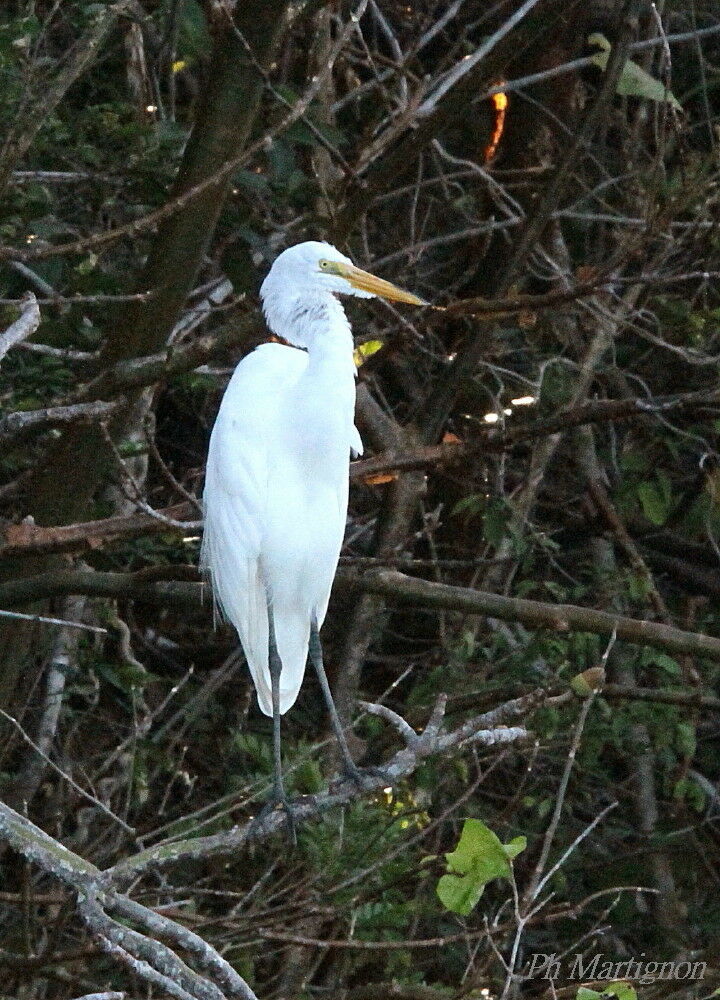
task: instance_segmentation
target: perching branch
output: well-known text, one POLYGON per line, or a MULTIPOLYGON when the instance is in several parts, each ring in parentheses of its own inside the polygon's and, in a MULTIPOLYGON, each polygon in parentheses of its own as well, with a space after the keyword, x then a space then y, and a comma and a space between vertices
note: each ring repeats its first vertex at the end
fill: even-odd
MULTIPOLYGON (((332 782, 328 791, 313 795, 305 795, 291 802, 296 823, 307 821, 355 800, 371 796, 388 786, 393 786, 416 771, 423 760, 437 755, 452 756, 468 744, 486 748, 519 744, 528 739, 529 734, 523 726, 505 727, 504 723, 528 716, 545 700, 543 691, 536 691, 488 713, 475 717, 451 732, 442 732, 434 712, 428 725, 382 766, 364 774, 362 790, 352 779, 342 778, 332 782)), ((285 828, 288 820, 284 809, 275 811, 227 831, 204 837, 157 845, 121 862, 104 874, 117 885, 126 885, 148 869, 159 870, 188 860, 234 854, 248 845, 262 841, 285 828)))
MULTIPOLYGON (((53 839, 27 819, 0 801, 0 840, 77 892, 79 915, 104 950, 147 981, 159 986, 178 1000, 256 1000, 254 993, 232 967, 203 939, 176 922, 122 895, 116 887, 126 885, 148 869, 158 870, 186 860, 226 855, 278 833, 289 820, 283 809, 219 834, 149 848, 103 872, 53 839), (200 975, 159 938, 181 948, 206 972, 209 978, 200 975)), ((442 715, 446 697, 441 695, 425 729, 419 735, 408 726, 403 732, 406 744, 384 766, 368 773, 361 787, 350 779, 336 780, 327 792, 299 798, 292 806, 296 821, 306 820, 395 784, 415 771, 424 759, 440 754, 453 755, 469 744, 488 747, 516 744, 529 738, 523 726, 507 727, 503 723, 529 715, 543 702, 545 695, 539 690, 468 721, 451 733, 442 732, 442 715)))

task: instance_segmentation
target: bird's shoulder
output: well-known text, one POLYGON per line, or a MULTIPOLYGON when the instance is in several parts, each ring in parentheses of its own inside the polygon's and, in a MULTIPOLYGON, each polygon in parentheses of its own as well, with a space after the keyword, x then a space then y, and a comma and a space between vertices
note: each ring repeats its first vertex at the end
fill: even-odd
POLYGON ((307 367, 307 355, 302 351, 279 344, 262 344, 244 358, 237 366, 226 389, 220 408, 219 419, 224 422, 230 418, 234 425, 238 422, 255 424, 276 408, 286 389, 295 384, 307 367))
POLYGON ((265 381, 277 383, 290 382, 296 379, 305 371, 309 358, 305 351, 279 343, 265 343, 258 346, 239 363, 231 381, 265 381))

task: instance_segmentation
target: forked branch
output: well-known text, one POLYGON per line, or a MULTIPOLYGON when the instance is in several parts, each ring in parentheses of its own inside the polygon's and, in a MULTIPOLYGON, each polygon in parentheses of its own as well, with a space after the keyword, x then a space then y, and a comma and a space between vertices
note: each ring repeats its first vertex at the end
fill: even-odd
MULTIPOLYGON (((120 890, 149 869, 157 871, 187 860, 228 855, 281 831, 288 821, 285 810, 275 810, 263 818, 211 836, 152 847, 103 871, 68 849, 4 803, 0 801, 0 840, 76 892, 80 917, 106 953, 132 970, 135 974, 179 1000, 258 1000, 246 982, 207 942, 177 922, 130 899, 120 890), (203 971, 191 968, 190 960, 203 971)), ((382 767, 367 773, 361 788, 350 779, 336 779, 324 793, 300 797, 292 804, 295 821, 307 820, 358 799, 368 797, 412 774, 428 756, 457 754, 467 743, 488 747, 521 744, 530 737, 523 725, 508 727, 505 722, 524 718, 545 700, 544 692, 536 691, 469 720, 451 732, 443 732, 442 723, 446 698, 441 694, 424 730, 419 733, 398 717, 390 717, 376 705, 365 706, 367 710, 390 719, 403 736, 404 746, 382 767)))

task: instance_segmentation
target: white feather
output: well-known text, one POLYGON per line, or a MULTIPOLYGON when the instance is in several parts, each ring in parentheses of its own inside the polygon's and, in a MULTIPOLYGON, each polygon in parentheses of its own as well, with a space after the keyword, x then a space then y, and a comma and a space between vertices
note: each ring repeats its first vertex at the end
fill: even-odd
POLYGON ((280 682, 280 712, 285 713, 296 700, 305 670, 311 619, 315 614, 319 627, 324 620, 344 534, 348 497, 349 452, 362 453, 362 443, 353 422, 355 395, 352 333, 342 308, 333 293, 343 289, 333 286, 342 279, 319 275, 308 281, 308 257, 293 252, 310 247, 309 257, 348 260, 326 244, 302 244, 281 255, 261 289, 266 315, 272 331, 308 351, 279 344, 264 344, 240 362, 225 393, 211 437, 204 494, 205 523, 201 562, 210 575, 216 602, 238 632, 256 688, 260 709, 272 716, 271 685, 268 663, 268 600, 272 602, 277 645, 282 667, 280 682), (277 266, 287 257, 292 267, 277 266))

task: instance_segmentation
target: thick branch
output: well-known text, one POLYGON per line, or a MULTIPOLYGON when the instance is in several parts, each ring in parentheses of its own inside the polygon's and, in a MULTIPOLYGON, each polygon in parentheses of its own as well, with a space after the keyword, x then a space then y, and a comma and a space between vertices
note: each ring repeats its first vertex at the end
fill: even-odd
POLYGON ((97 867, 72 852, 0 800, 0 839, 26 858, 67 885, 77 890, 87 890, 96 885, 102 880, 102 873, 97 867))
POLYGON ((545 628, 558 632, 578 631, 610 636, 616 634, 618 639, 661 648, 673 653, 684 653, 704 656, 720 661, 720 639, 700 633, 689 632, 664 624, 631 618, 569 604, 555 604, 511 597, 461 587, 444 585, 406 576, 393 570, 380 570, 364 574, 360 584, 366 591, 396 598, 404 602, 480 615, 523 624, 535 628, 545 628))
POLYGON ((224 351, 245 345, 258 322, 256 316, 243 316, 225 328, 197 339, 187 345, 172 347, 158 353, 118 362, 64 400, 69 404, 83 402, 128 391, 132 389, 139 389, 193 370, 224 351))
MULTIPOLYGON (((53 552, 81 551, 85 549, 93 550, 108 541, 176 530, 168 522, 143 513, 126 516, 118 516, 70 525, 45 527, 24 521, 18 524, 10 524, 0 531, 0 558, 4 558, 53 552)), ((156 511, 161 517, 176 521, 190 521, 197 515, 189 501, 156 511)))
MULTIPOLYGON (((358 590, 426 607, 441 608, 469 615, 479 615, 522 624, 530 627, 562 632, 577 631, 606 636, 616 634, 618 639, 666 650, 671 653, 686 653, 720 661, 720 639, 702 633, 690 632, 660 623, 626 617, 571 604, 557 604, 504 596, 489 592, 431 582, 407 576, 394 570, 373 570, 359 576, 341 568, 336 577, 336 586, 358 590)), ((68 570, 0 583, 0 607, 11 607, 53 596, 81 593, 89 596, 138 599, 156 603, 178 603, 199 609, 203 596, 210 597, 204 584, 188 581, 188 574, 196 574, 192 567, 176 567, 185 578, 180 580, 155 579, 156 571, 142 571, 132 574, 68 570)))
POLYGON ((78 908, 81 916, 104 950, 133 969, 138 975, 164 988, 180 1000, 258 1000, 242 977, 211 946, 196 934, 171 919, 110 890, 108 876, 35 826, 31 821, 0 801, 0 838, 24 857, 78 892, 78 908), (220 985, 202 977, 155 937, 168 940, 187 951, 220 985), (105 908, 151 933, 152 937, 131 928, 108 916, 105 908))

